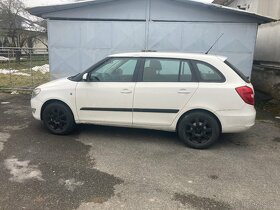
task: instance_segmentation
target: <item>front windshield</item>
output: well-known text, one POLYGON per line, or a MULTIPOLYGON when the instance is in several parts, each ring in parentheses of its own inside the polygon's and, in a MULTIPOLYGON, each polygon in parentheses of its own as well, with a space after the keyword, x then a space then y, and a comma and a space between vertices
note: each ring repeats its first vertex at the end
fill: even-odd
POLYGON ((86 73, 87 73, 93 69, 97 66, 99 65, 108 59, 109 58, 105 58, 86 69, 85 71, 72 76, 68 77, 69 80, 74 81, 79 81, 81 80, 83 75, 86 73))

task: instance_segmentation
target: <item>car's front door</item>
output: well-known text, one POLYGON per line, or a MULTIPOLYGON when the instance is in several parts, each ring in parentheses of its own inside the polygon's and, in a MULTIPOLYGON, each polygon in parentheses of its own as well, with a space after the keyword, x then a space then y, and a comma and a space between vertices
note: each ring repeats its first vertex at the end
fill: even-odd
POLYGON ((198 83, 192 70, 191 63, 185 60, 158 58, 146 58, 140 75, 140 81, 136 84, 133 109, 133 124, 137 126, 145 125, 166 126, 171 125, 173 121, 180 111, 188 102, 198 88, 198 83))
POLYGON ((138 60, 137 58, 116 58, 112 57, 92 71, 88 73, 88 77, 87 81, 82 81, 78 83, 76 90, 76 105, 80 123, 81 122, 108 124, 117 124, 132 125, 132 108, 135 85, 135 81, 134 81, 138 60))

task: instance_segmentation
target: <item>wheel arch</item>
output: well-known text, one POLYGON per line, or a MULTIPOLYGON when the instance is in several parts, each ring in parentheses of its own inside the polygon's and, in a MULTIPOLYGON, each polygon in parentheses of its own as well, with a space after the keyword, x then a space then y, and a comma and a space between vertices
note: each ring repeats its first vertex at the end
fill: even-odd
POLYGON ((204 109, 191 109, 193 110, 188 110, 188 111, 182 114, 177 122, 176 127, 176 131, 178 130, 178 126, 180 122, 183 118, 184 117, 189 114, 195 112, 203 112, 209 114, 214 117, 217 121, 219 125, 221 133, 222 131, 222 125, 220 119, 212 112, 208 110, 204 109))
POLYGON ((41 109, 40 118, 42 121, 43 119, 43 113, 45 109, 47 106, 48 105, 54 103, 60 103, 68 107, 71 112, 72 115, 75 120, 75 116, 70 106, 64 102, 60 100, 56 99, 49 99, 51 100, 47 100, 43 105, 41 109))

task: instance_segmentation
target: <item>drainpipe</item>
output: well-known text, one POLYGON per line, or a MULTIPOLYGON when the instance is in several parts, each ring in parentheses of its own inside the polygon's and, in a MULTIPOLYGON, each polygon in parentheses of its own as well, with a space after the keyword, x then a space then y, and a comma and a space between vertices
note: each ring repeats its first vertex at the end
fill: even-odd
POLYGON ((147 52, 148 48, 148 46, 149 42, 148 44, 149 32, 150 17, 151 13, 151 0, 147 0, 146 11, 146 15, 145 30, 145 49, 147 52))

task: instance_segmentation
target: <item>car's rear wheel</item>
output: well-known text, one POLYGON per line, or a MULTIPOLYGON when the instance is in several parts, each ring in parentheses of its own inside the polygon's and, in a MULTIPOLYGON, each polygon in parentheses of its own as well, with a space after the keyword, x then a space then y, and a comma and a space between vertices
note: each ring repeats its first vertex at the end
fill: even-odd
POLYGON ((210 114, 206 112, 198 111, 194 111, 196 112, 191 112, 183 117, 179 122, 178 126, 177 127, 177 131, 180 138, 186 145, 192 148, 199 149, 204 149, 208 148, 218 141, 221 131, 221 129, 219 123, 215 117, 210 114))
POLYGON ((44 124, 51 133, 59 135, 64 135, 68 134, 74 130, 75 124, 74 118, 72 112, 69 107, 63 104, 64 103, 54 102, 55 103, 48 104, 43 111, 42 116, 44 124))

